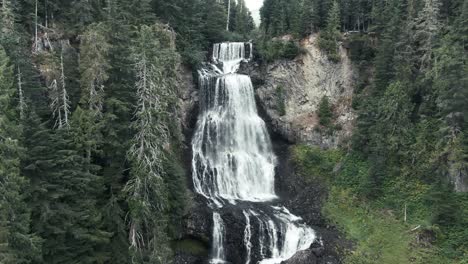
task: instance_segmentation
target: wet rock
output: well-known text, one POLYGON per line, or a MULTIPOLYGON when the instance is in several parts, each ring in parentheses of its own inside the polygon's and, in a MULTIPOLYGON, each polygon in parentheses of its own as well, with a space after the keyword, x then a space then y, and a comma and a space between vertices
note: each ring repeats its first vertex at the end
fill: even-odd
POLYGON ((184 225, 182 237, 191 237, 196 238, 207 243, 211 240, 212 227, 213 223, 212 218, 212 214, 211 210, 206 204, 201 201, 194 201, 186 216, 184 221, 185 225, 184 225))
POLYGON ((197 120, 199 103, 199 93, 196 82, 193 75, 192 69, 185 66, 181 66, 179 72, 180 79, 179 80, 179 92, 178 96, 179 100, 179 114, 178 118, 183 132, 186 136, 185 136, 187 143, 190 142, 192 132, 197 120))
POLYGON ((222 217, 225 225, 226 231, 225 242, 226 258, 234 263, 245 263, 247 257, 244 242, 244 231, 246 222, 242 210, 234 206, 230 207, 228 207, 223 209, 222 217))
POLYGON ((281 264, 317 264, 317 258, 313 252, 309 249, 308 250, 300 251, 296 253, 293 257, 285 261, 281 262, 281 264))
POLYGON ((175 257, 174 262, 176 264, 207 264, 209 257, 213 222, 212 219, 212 213, 210 209, 203 200, 202 198, 198 197, 191 200, 191 205, 187 212, 185 218, 184 216, 182 229, 178 235, 179 239, 175 241, 173 241, 175 257))
POLYGON ((310 246, 310 250, 315 256, 319 258, 323 256, 325 251, 325 249, 323 245, 323 243, 320 238, 319 240, 314 241, 314 243, 310 246))

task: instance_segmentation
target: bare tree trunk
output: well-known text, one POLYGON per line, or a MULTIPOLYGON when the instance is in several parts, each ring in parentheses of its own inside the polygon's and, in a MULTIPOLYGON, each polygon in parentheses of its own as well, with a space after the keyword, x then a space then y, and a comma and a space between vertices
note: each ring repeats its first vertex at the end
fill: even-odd
POLYGON ((230 18, 231 6, 231 0, 229 0, 228 3, 228 7, 227 20, 226 31, 229 31, 230 18))
POLYGON ((26 107, 26 103, 25 103, 23 91, 22 86, 22 77, 20 68, 18 65, 18 76, 17 74, 18 82, 18 91, 19 103, 20 119, 23 120, 24 118, 24 112, 26 107))
POLYGON ((407 205, 405 202, 404 209, 404 221, 406 224, 407 220, 407 205))
POLYGON ((35 46, 34 44, 35 48, 35 52, 39 51, 38 50, 38 0, 36 0, 35 3, 35 46))
POLYGON ((62 43, 61 58, 61 74, 60 78, 62 91, 62 96, 63 122, 63 126, 69 127, 69 110, 70 108, 68 95, 66 90, 66 86, 64 70, 63 53, 63 45, 62 43))
POLYGON ((45 0, 45 5, 44 3, 45 11, 45 28, 48 28, 48 0, 45 0))

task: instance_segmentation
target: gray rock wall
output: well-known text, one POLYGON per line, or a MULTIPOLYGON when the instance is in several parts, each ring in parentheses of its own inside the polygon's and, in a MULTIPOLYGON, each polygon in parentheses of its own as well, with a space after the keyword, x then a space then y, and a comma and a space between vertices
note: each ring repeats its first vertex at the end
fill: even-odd
MULTIPOLYGON (((302 45, 305 52, 293 61, 279 61, 268 65, 262 74, 262 84, 255 87, 260 107, 264 110, 270 122, 273 130, 292 142, 318 145, 326 148, 335 147, 345 142, 351 135, 354 121, 356 116, 351 107, 355 76, 351 62, 344 48, 340 48, 341 61, 337 63, 330 62, 326 55, 318 47, 316 34, 303 41, 302 45), (327 96, 332 104, 335 118, 333 125, 340 128, 331 133, 320 127, 317 112, 319 104, 323 96, 327 96), (284 113, 278 104, 279 89, 283 95, 284 101, 284 113)), ((254 73, 248 73, 252 75, 259 75, 254 73)))

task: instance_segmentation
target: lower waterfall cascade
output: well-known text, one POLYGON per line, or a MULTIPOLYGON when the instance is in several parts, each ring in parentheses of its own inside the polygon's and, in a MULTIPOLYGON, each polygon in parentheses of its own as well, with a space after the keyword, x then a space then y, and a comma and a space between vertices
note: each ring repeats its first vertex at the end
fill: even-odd
POLYGON ((192 143, 193 158, 192 163, 193 180, 195 191, 206 198, 213 213, 213 225, 211 263, 234 263, 229 258, 228 250, 225 245, 227 238, 227 231, 230 227, 223 221, 223 211, 227 207, 241 210, 245 226, 242 233, 245 256, 244 264, 277 264, 292 257, 296 252, 309 248, 316 238, 314 230, 303 223, 302 219, 292 214, 284 207, 275 204, 278 198, 275 192, 275 169, 277 161, 265 123, 257 113, 253 86, 249 76, 236 73, 242 62, 248 62, 253 56, 252 43, 228 42, 214 44, 212 60, 210 65, 199 71, 200 97, 200 113, 192 143))

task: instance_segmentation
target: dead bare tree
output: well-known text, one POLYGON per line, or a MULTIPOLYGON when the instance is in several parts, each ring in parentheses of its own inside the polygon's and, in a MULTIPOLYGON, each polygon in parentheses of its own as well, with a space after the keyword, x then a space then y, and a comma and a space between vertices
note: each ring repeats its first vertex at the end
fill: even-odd
POLYGON ((19 102, 18 106, 20 114, 20 119, 22 120, 24 119, 25 111, 27 106, 24 98, 23 85, 22 79, 22 75, 20 67, 18 66, 17 80, 18 90, 18 96, 19 102))

